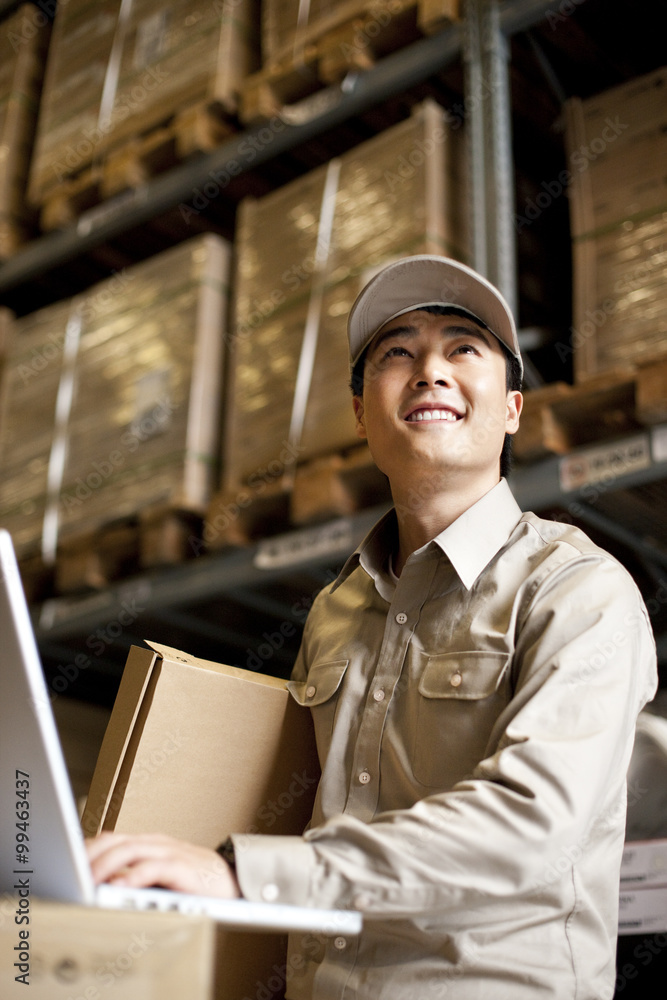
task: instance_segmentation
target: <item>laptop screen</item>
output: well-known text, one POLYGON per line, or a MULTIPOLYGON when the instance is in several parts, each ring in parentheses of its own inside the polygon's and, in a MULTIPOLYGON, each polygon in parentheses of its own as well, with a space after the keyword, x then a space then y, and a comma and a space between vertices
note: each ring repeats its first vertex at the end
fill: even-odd
POLYGON ((8 531, 0 530, 0 890, 17 896, 20 904, 31 897, 83 903, 92 902, 94 890, 79 820, 51 706, 11 538, 8 531))

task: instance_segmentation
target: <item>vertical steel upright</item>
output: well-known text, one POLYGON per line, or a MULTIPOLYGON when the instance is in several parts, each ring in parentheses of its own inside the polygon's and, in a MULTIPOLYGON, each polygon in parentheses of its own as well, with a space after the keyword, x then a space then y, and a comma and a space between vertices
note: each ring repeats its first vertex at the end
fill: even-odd
POLYGON ((498 0, 466 0, 463 36, 463 55, 465 71, 465 106, 470 168, 471 227, 474 267, 500 289, 516 316, 518 304, 514 218, 514 195, 509 72, 509 42, 501 27, 498 0))

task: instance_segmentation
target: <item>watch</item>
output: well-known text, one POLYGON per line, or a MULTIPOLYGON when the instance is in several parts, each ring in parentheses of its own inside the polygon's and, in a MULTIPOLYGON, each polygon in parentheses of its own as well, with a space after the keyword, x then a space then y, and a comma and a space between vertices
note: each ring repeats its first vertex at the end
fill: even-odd
POLYGON ((222 843, 215 848, 216 853, 225 861, 234 873, 236 870, 235 850, 233 842, 231 837, 227 837, 222 843))

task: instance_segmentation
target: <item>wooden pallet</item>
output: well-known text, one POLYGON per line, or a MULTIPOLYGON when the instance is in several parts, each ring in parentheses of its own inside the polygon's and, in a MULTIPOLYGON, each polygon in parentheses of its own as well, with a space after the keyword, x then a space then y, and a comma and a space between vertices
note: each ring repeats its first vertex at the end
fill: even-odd
POLYGON ((28 224, 8 217, 0 217, 0 262, 6 261, 18 251, 29 240, 31 233, 31 229, 28 224))
POLYGON ((26 599, 29 605, 39 603, 54 596, 54 567, 47 565, 39 552, 26 555, 19 555, 17 559, 19 567, 19 571, 26 599))
POLYGON ((251 75, 242 83, 239 115, 244 124, 250 125, 286 113, 288 106, 309 97, 324 87, 340 82, 348 72, 368 70, 379 58, 402 47, 421 36, 435 33, 459 18, 460 0, 392 0, 388 3, 380 3, 376 0, 350 0, 340 4, 329 14, 298 32, 294 42, 280 52, 259 72, 251 75))
POLYGON ((366 444, 299 464, 291 480, 282 479, 270 484, 262 483, 259 489, 246 486, 218 493, 211 502, 205 520, 203 535, 204 545, 212 550, 233 546, 242 546, 296 528, 304 527, 347 515, 390 499, 388 482, 373 462, 366 444))
POLYGON ((391 500, 388 481, 373 462, 367 445, 362 445, 342 453, 322 457, 297 467, 291 498, 291 520, 294 526, 304 526, 351 514, 355 512, 391 500))
POLYGON ((62 540, 58 547, 53 584, 55 593, 60 595, 85 590, 100 589, 115 581, 148 569, 181 563, 195 556, 200 551, 203 517, 193 512, 158 506, 141 511, 135 516, 104 525, 92 532, 62 540))
POLYGON ((211 551, 247 545, 262 538, 277 534, 288 530, 290 526, 290 490, 280 481, 272 483, 261 483, 259 488, 241 484, 238 489, 226 489, 215 494, 206 513, 203 532, 203 546, 211 551))
POLYGON ((108 151, 98 160, 63 180, 43 189, 40 193, 41 204, 39 211, 41 229, 47 231, 63 228, 73 223, 85 212, 129 190, 135 189, 153 177, 183 162, 194 154, 210 152, 236 130, 234 122, 219 105, 206 102, 184 109, 168 121, 108 151))
POLYGON ((551 454, 566 454, 574 448, 624 435, 645 427, 667 420, 667 357, 634 369, 604 374, 574 386, 557 382, 525 393, 520 428, 513 441, 513 453, 517 462, 530 462, 551 454))

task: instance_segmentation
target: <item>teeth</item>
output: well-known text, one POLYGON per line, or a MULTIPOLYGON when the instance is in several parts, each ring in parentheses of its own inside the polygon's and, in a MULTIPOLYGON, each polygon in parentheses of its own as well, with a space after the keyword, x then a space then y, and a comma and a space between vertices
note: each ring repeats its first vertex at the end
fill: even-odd
POLYGON ((458 419, 456 414, 449 410, 420 410, 409 414, 408 421, 432 421, 443 420, 453 422, 458 419))

